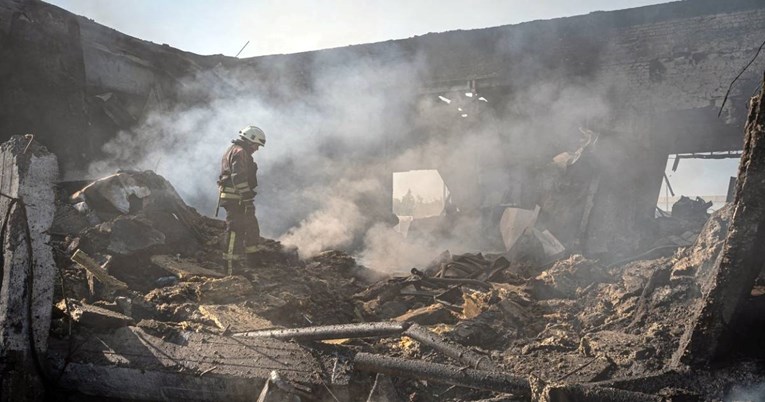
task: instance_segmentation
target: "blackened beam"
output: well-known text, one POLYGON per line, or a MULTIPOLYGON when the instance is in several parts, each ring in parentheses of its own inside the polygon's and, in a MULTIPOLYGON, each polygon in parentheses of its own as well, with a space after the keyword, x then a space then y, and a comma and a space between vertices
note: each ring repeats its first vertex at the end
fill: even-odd
POLYGON ((365 372, 380 373, 396 377, 411 378, 477 389, 521 395, 530 395, 530 389, 528 381, 522 377, 509 375, 501 372, 480 370, 459 367, 416 360, 410 360, 364 353, 357 353, 353 361, 355 370, 365 372))
POLYGON ((469 366, 474 369, 496 371, 497 367, 488 357, 475 352, 464 346, 448 341, 444 338, 433 332, 416 324, 412 324, 403 334, 451 358, 469 366))
POLYGON ((502 80, 495 74, 486 74, 488 75, 466 77, 463 79, 436 81, 428 82, 418 90, 419 95, 436 95, 441 94, 456 93, 460 94, 473 91, 478 92, 483 89, 498 87, 502 87, 511 86, 512 83, 507 80, 502 80))
POLYGON ((295 328, 264 330, 234 334, 234 336, 247 337, 268 337, 276 339, 286 340, 291 339, 303 341, 352 338, 381 337, 399 335, 408 328, 409 324, 405 323, 391 322, 374 322, 372 323, 362 323, 295 328))

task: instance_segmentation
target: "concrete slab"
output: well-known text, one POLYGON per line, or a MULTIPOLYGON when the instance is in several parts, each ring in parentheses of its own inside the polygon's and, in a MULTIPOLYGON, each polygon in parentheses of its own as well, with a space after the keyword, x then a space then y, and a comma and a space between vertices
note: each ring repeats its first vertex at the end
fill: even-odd
POLYGON ((227 330, 233 333, 253 331, 273 328, 277 327, 268 320, 255 314, 251 309, 237 305, 199 305, 199 311, 204 317, 214 322, 219 328, 227 330))
POLYGON ((0 400, 26 400, 35 397, 30 394, 35 376, 35 357, 43 355, 46 349, 51 316, 54 281, 56 270, 48 232, 52 224, 56 208, 54 186, 58 179, 58 163, 56 157, 30 137, 14 136, 0 147, 0 212, 3 220, 2 231, 2 259, 0 295, 0 400))
POLYGON ((505 247, 509 251, 515 244, 527 229, 533 227, 538 217, 540 209, 537 205, 534 210, 529 210, 518 208, 506 208, 500 220, 500 230, 505 247))
MULTIPOLYGON (((74 342, 85 341, 71 356, 61 378, 60 386, 87 394, 128 399, 155 400, 252 400, 260 391, 274 369, 285 380, 311 387, 321 384, 322 366, 309 351, 298 344, 265 338, 237 338, 211 334, 185 333, 173 343, 151 335, 136 327, 123 327, 110 334, 93 334, 82 340, 78 339, 74 342)), ((56 371, 62 368, 69 351, 69 342, 65 340, 52 340, 48 358, 56 371)))

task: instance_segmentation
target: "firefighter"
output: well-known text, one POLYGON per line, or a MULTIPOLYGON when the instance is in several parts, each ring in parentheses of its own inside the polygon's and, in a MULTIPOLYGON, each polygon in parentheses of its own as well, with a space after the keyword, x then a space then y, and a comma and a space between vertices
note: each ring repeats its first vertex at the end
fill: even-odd
POLYGON ((266 143, 265 133, 260 128, 250 125, 239 131, 239 137, 233 140, 231 145, 222 157, 221 166, 221 173, 218 181, 219 189, 219 205, 226 210, 226 232, 223 255, 227 263, 229 276, 234 272, 234 266, 239 267, 244 264, 247 256, 257 251, 260 240, 259 224, 255 214, 254 198, 256 194, 257 184, 257 165, 251 155, 266 143))

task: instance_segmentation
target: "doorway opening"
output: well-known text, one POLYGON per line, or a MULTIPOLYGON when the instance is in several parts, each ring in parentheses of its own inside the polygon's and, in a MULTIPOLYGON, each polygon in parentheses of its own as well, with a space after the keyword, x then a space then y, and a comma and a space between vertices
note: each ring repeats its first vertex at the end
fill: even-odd
POLYGON ((441 215, 443 211, 449 196, 449 191, 439 172, 433 168, 424 170, 413 170, 401 172, 394 172, 392 178, 393 182, 392 189, 392 212, 399 217, 399 224, 396 229, 405 235, 412 221, 441 215))

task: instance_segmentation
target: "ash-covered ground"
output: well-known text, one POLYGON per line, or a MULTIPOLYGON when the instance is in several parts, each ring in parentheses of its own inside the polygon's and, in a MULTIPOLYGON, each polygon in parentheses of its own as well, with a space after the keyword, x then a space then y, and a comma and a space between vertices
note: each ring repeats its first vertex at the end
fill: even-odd
MULTIPOLYGON (((740 332, 737 347, 731 349, 720 366, 690 371, 676 364, 674 356, 702 295, 702 287, 724 245, 733 208, 731 204, 708 217, 704 209, 680 218, 662 217, 665 243, 682 236, 688 246, 661 246, 633 258, 607 263, 577 255, 563 255, 543 265, 531 258, 476 253, 455 255, 445 251, 426 266, 414 267, 409 276, 389 276, 363 267, 342 251, 327 251, 305 261, 273 240, 264 240, 262 248, 240 272, 228 277, 220 249, 223 222, 202 216, 182 202, 170 183, 152 172, 123 172, 99 180, 73 192, 80 182, 60 186, 56 217, 51 233, 62 283, 56 290, 50 361, 66 372, 68 362, 136 367, 133 359, 86 346, 102 339, 124 336, 124 331, 136 331, 153 340, 182 346, 191 333, 241 340, 240 333, 280 328, 303 328, 339 324, 389 322, 426 327, 434 334, 480 355, 493 371, 530 379, 530 383, 581 385, 644 397, 671 400, 722 400, 763 381, 760 341, 747 336, 747 329, 761 324, 765 283, 761 276, 751 294, 746 315, 753 319, 729 324, 740 332)), ((403 334, 384 335, 286 341, 319 360, 335 361, 309 370, 314 381, 294 380, 319 400, 335 400, 342 391, 348 400, 409 400, 413 401, 528 400, 534 387, 512 393, 494 392, 491 386, 462 387, 409 374, 376 377, 367 370, 346 369, 345 381, 336 380, 341 353, 366 353, 475 369, 403 334)), ((252 372, 223 368, 231 362, 221 358, 213 363, 202 358, 186 370, 209 377, 246 376, 252 372)), ((168 370, 162 363, 155 369, 168 370)))

